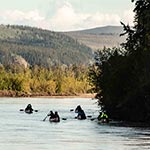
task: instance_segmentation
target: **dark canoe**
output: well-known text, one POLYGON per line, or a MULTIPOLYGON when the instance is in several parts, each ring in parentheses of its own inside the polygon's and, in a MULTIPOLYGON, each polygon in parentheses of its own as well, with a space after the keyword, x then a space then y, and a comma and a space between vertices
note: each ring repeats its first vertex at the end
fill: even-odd
POLYGON ((49 121, 52 122, 60 122, 59 118, 50 118, 49 121))
POLYGON ((102 124, 100 123, 105 124, 109 123, 108 119, 100 119, 102 120, 98 120, 98 123, 102 124))
POLYGON ((31 110, 25 110, 25 113, 32 114, 34 112, 31 110))

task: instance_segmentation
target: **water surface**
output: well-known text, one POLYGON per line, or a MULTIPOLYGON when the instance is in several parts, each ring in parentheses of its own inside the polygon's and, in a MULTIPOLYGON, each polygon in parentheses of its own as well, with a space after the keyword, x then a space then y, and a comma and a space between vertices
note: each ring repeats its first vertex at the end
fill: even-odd
POLYGON ((0 98, 0 149, 5 150, 24 150, 28 149, 33 150, 48 150, 52 149, 57 150, 146 150, 150 149, 150 128, 146 128, 119 126, 113 123, 107 124, 98 124, 97 121, 92 121, 89 119, 81 121, 74 119, 75 113, 70 111, 70 109, 74 109, 79 103, 81 105, 87 115, 97 116, 99 108, 97 106, 96 101, 92 100, 89 98, 66 98, 62 99, 46 98, 0 98), (61 118, 67 118, 67 120, 63 120, 59 123, 50 123, 47 119, 46 122, 42 121, 50 110, 58 111, 61 118), (32 103, 34 109, 38 109, 39 111, 32 114, 28 114, 18 111, 22 108, 25 108, 28 103, 32 103))

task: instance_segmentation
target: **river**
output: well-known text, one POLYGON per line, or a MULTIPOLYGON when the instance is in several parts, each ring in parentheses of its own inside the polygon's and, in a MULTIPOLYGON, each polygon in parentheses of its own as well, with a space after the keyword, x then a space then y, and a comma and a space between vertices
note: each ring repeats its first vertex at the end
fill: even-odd
POLYGON ((83 121, 74 119, 75 113, 69 110, 74 109, 77 105, 81 105, 87 115, 92 115, 92 117, 97 117, 99 108, 95 102, 97 101, 88 98, 50 98, 0 98, 0 149, 3 150, 51 150, 49 149, 58 150, 146 150, 150 149, 150 128, 122 126, 115 123, 105 124, 98 124, 96 120, 92 121, 90 119, 82 120, 83 121), (60 123, 50 123, 47 118, 47 121, 42 121, 50 110, 57 111, 59 112, 60 118, 65 118, 68 120, 63 120, 61 119, 60 123), (31 103, 34 109, 39 111, 32 114, 27 114, 19 110, 25 108, 28 103, 31 103))

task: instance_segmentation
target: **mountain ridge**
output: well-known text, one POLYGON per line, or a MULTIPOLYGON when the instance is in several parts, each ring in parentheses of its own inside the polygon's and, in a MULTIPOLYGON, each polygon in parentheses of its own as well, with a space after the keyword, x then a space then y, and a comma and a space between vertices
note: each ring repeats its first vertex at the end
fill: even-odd
POLYGON ((70 32, 75 33, 75 32, 78 33, 76 32, 81 33, 85 33, 89 34, 87 33, 92 34, 121 34, 123 31, 123 27, 122 26, 118 26, 109 25, 105 26, 99 27, 94 27, 92 28, 79 30, 73 31, 68 31, 65 33, 72 33, 70 32))
POLYGON ((92 59, 93 55, 92 49, 85 45, 64 34, 52 31, 36 28, 25 26, 2 25, 0 25, 0 26, 0 63, 3 64, 8 65, 12 63, 10 60, 11 60, 12 53, 13 54, 20 56, 28 62, 31 66, 34 65, 40 65, 46 67, 52 66, 55 65, 61 65, 66 64, 64 65, 77 64, 83 64, 88 65, 92 59))
POLYGON ((12 25, 0 25, 0 64, 8 65, 12 64, 12 55, 19 56, 27 62, 30 66, 37 65, 47 67, 57 65, 63 65, 80 64, 89 65, 93 60, 93 52, 98 49, 102 49, 105 47, 113 48, 111 47, 119 47, 121 43, 125 41, 126 38, 118 36, 122 33, 123 29, 121 26, 109 26, 99 27, 88 29, 76 31, 62 32, 56 32, 33 27, 26 26, 12 25))
POLYGON ((105 26, 101 27, 98 27, 89 29, 74 31, 66 32, 62 32, 65 34, 86 45, 93 49, 93 50, 102 49, 105 47, 113 48, 114 47, 120 47, 120 44, 125 42, 126 38, 126 36, 120 36, 121 33, 123 33, 123 27, 121 26, 105 26))

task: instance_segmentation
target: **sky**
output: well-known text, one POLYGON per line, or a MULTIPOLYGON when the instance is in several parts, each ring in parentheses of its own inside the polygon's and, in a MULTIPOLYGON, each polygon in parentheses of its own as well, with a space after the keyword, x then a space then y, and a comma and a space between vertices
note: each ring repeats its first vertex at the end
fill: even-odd
POLYGON ((134 15, 133 11, 134 7, 134 3, 131 3, 131 0, 0 0, 0 24, 23 25, 41 28, 50 30, 55 31, 67 31, 87 29, 96 27, 100 27, 108 25, 120 25, 120 20, 126 24, 133 25, 133 21, 134 15))

